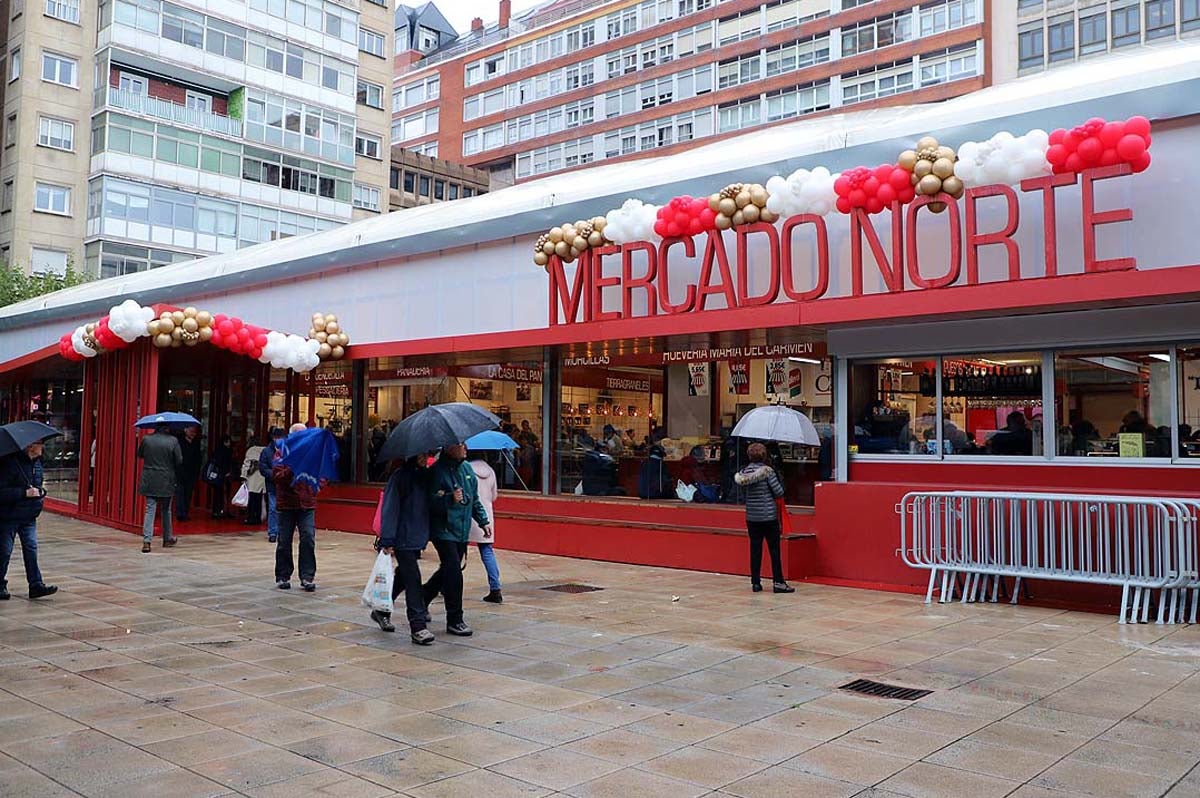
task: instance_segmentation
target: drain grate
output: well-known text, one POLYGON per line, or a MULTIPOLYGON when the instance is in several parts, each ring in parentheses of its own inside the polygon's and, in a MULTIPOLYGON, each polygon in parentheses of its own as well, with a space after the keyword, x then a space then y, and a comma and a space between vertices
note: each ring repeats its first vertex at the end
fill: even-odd
POLYGON ((886 684, 865 679, 859 679, 838 688, 839 689, 877 697, 909 701, 913 701, 931 694, 933 690, 918 689, 886 684))
POLYGON ((549 591, 573 594, 593 592, 603 590, 604 588, 588 585, 576 583, 566 583, 562 584, 547 586, 540 589, 549 591))

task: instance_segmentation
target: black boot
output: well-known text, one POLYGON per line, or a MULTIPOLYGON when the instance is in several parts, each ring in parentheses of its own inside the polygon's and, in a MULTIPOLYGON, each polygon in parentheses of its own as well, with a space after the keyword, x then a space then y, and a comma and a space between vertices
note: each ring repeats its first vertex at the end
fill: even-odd
POLYGON ((11 596, 8 590, 6 585, 0 585, 0 600, 9 600, 11 596))
POLYGON ((482 598, 482 601, 486 602, 499 604, 503 603, 503 598, 500 590, 491 590, 487 595, 482 598))
POLYGON ((779 581, 773 582, 773 592, 777 594, 794 593, 796 590, 785 582, 779 581))
POLYGON ((49 585, 42 583, 38 583, 29 587, 29 599, 36 599, 46 597, 55 594, 58 590, 57 586, 49 585))

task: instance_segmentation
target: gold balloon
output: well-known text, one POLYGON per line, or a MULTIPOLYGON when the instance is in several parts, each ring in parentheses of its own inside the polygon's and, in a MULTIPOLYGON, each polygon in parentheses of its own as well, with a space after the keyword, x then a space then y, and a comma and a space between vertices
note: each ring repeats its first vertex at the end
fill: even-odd
POLYGON ((734 199, 729 197, 720 199, 718 211, 725 216, 732 217, 739 207, 734 199))
POLYGON ((85 327, 85 332, 89 335, 95 334, 96 327, 96 323, 88 323, 85 327))
POLYGON ((914 187, 919 183, 920 177, 914 173, 910 175, 910 181, 912 186, 914 187))
POLYGON ((942 190, 956 199, 960 198, 964 190, 964 185, 962 180, 956 176, 952 175, 942 180, 942 190))
POLYGON ((159 329, 160 333, 170 334, 175 329, 175 322, 169 315, 159 320, 159 329))
POLYGON ((937 148, 937 154, 938 158, 946 158, 952 161, 956 160, 956 154, 953 148, 944 145, 937 148))
POLYGON ((927 136, 920 139, 917 144, 917 149, 919 150, 928 148, 932 148, 936 149, 939 145, 937 139, 931 136, 927 136))
POLYGON ((549 230, 548 234, 549 241, 556 244, 563 240, 563 230, 559 227, 554 227, 549 230))
POLYGON ((183 329, 189 333, 196 332, 199 328, 196 318, 193 316, 189 316, 184 318, 183 329))
POLYGON ((736 211, 732 218, 732 224, 735 226, 739 226, 745 223, 745 216, 744 209, 736 211))
POLYGON ((576 260, 579 256, 580 252, 578 249, 573 246, 569 247, 569 259, 572 261, 576 260))
POLYGON ((341 339, 341 345, 344 347, 349 345, 350 341, 350 337, 347 333, 343 331, 340 335, 341 339))
POLYGON ((939 178, 944 179, 953 175, 954 171, 954 164, 952 160, 948 158, 940 157, 932 164, 932 173, 939 178))
POLYGON ((760 185, 756 184, 751 187, 750 192, 751 201, 760 208, 766 205, 768 194, 765 188, 760 185))
POLYGON ((941 189, 942 182, 940 178, 932 174, 923 176, 917 186, 917 192, 924 195, 933 195, 938 193, 941 189))
POLYGON ((195 318, 198 313, 197 309, 190 306, 184 309, 183 314, 185 318, 195 318))
POLYGON ((598 247, 602 245, 604 241, 603 233, 597 230, 594 230, 588 237, 587 244, 592 247, 598 247))
POLYGON ((773 223, 779 220, 779 214, 765 208, 760 211, 760 221, 768 223, 773 223))
POLYGON ((760 209, 758 205, 751 203, 742 209, 743 219, 748 224, 752 224, 758 221, 760 217, 760 209))
POLYGON ((555 242, 548 240, 543 244, 542 252, 548 256, 555 253, 555 242))
POLYGON ((170 346, 172 342, 172 338, 170 334, 160 333, 154 337, 153 342, 156 347, 161 348, 165 348, 170 346))
POLYGON ((602 232, 607 225, 607 220, 605 216, 597 216, 590 219, 594 229, 602 232))
POLYGON ((182 311, 177 310, 177 311, 172 312, 171 316, 173 321, 175 325, 181 325, 185 317, 182 311))
POLYGON ((156 319, 147 323, 147 331, 150 336, 155 336, 159 334, 160 330, 160 321, 156 319))
POLYGON ((325 333, 336 333, 340 330, 339 324, 335 321, 329 321, 325 327, 325 333))
POLYGON ((337 322, 338 320, 337 315, 332 313, 326 314, 325 315, 326 322, 337 322))
POLYGON ((323 343, 327 341, 328 334, 323 329, 317 331, 310 337, 314 338, 319 342, 323 343))
POLYGON ((917 161, 913 170, 913 174, 920 178, 930 174, 933 166, 932 162, 923 159, 917 161))
POLYGON ((341 346, 337 346, 332 348, 331 353, 331 358, 335 360, 339 360, 343 358, 345 354, 345 350, 341 346))
POLYGON ((721 230, 728 230, 734 225, 731 217, 724 214, 720 214, 715 217, 715 226, 721 230))
POLYGON ((708 199, 709 208, 715 213, 720 211, 720 204, 722 199, 720 193, 713 193, 708 199))
POLYGON ((182 340, 183 334, 183 330, 181 327, 177 327, 172 330, 170 334, 173 340, 182 340))
POLYGON ((561 258, 568 256, 570 252, 570 245, 568 244, 560 238, 555 245, 555 253, 561 258))
POLYGON ((199 342, 199 338, 188 338, 183 341, 184 345, 190 347, 197 345, 199 342))
POLYGON ((330 357, 332 351, 332 347, 327 343, 322 343, 318 350, 318 356, 322 359, 326 359, 330 357))
POLYGON ((206 342, 210 341, 214 332, 211 327, 206 326, 198 328, 199 340, 206 342))
POLYGON ((562 238, 563 240, 569 243, 576 237, 576 230, 574 226, 575 225, 568 224, 561 226, 562 238))
POLYGON ((207 311, 198 311, 196 315, 196 320, 200 328, 209 327, 212 325, 213 318, 211 313, 207 311))
POLYGON ((748 191, 742 190, 734 198, 737 209, 742 209, 751 203, 751 197, 748 191))
POLYGON ((535 265, 543 267, 547 266, 549 262, 549 256, 544 252, 537 252, 534 256, 535 265))
POLYGON ((182 339, 175 339, 173 337, 169 346, 172 348, 180 348, 182 345, 182 339))
POLYGON ((906 150, 899 156, 898 165, 905 170, 912 171, 914 168, 918 158, 917 153, 913 150, 906 150))
POLYGON ((164 320, 167 319, 173 319, 171 311, 163 311, 159 318, 164 320))
POLYGON ((582 236, 577 235, 572 242, 572 248, 578 251, 582 251, 588 248, 588 239, 582 236))
POLYGON ((940 202, 931 202, 928 206, 931 211, 935 213, 939 213, 943 212, 947 208, 946 203, 938 201, 940 202))

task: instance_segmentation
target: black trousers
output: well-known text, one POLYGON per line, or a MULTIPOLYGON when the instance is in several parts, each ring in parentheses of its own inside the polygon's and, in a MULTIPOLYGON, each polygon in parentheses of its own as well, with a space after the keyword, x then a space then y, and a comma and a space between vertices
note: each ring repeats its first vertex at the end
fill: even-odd
POLYGON ((293 539, 298 529, 299 537, 299 576, 302 582, 314 582, 317 565, 315 554, 315 509, 279 509, 277 513, 278 519, 278 536, 276 552, 275 577, 277 582, 289 581, 295 569, 292 550, 293 539))
POLYGON ((248 523, 259 524, 262 522, 263 499, 265 494, 250 492, 246 509, 245 519, 248 523))
POLYGON ((774 581, 779 582, 784 581, 780 547, 780 540, 781 534, 778 520, 761 522, 747 521, 747 527, 750 543, 750 566, 752 583, 758 584, 760 580, 763 542, 766 541, 771 560, 774 581))
POLYGON ((392 597, 394 602, 403 593, 405 597, 407 619, 412 633, 426 628, 425 614, 427 610, 419 565, 417 559, 418 551, 397 549, 393 551, 396 561, 392 597))
POLYGON ((439 558, 439 567, 425 584, 423 588, 424 603, 426 608, 439 593, 443 594, 446 610, 447 625, 451 626, 463 622, 463 581, 460 563, 466 551, 466 545, 454 541, 432 540, 439 558))
POLYGON ((227 494, 226 482, 223 478, 219 483, 209 483, 210 506, 211 512, 214 516, 225 513, 227 494))

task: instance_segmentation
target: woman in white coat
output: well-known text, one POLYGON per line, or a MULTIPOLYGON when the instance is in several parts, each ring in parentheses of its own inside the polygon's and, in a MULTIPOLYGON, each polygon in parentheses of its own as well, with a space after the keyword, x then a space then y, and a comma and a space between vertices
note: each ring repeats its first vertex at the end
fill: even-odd
POLYGON ((266 491, 266 485, 265 480, 258 468, 258 458, 265 447, 257 445, 247 449, 241 471, 241 475, 247 485, 249 496, 244 524, 254 526, 260 525, 262 521, 263 498, 266 491))
POLYGON ((489 593, 481 600, 492 603, 502 603, 501 583, 498 565, 493 551, 495 523, 495 517, 493 506, 498 494, 497 478, 493 469, 483 460, 477 458, 469 462, 477 477, 479 499, 492 523, 486 533, 473 519, 469 535, 469 541, 476 544, 486 571, 489 585, 489 593))

